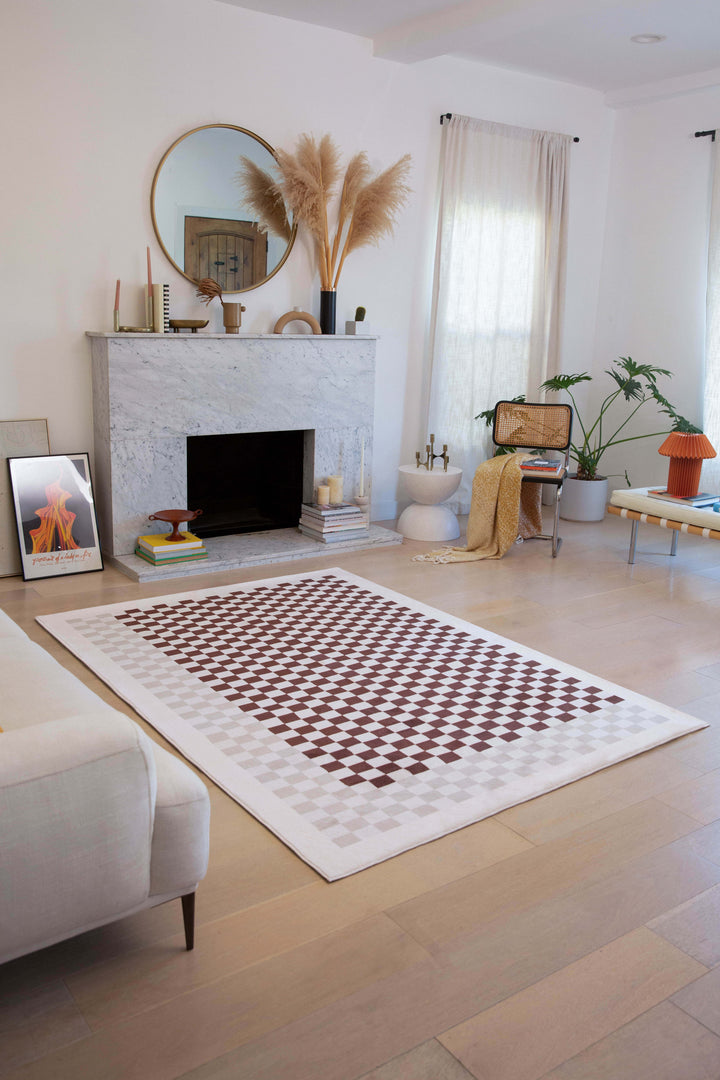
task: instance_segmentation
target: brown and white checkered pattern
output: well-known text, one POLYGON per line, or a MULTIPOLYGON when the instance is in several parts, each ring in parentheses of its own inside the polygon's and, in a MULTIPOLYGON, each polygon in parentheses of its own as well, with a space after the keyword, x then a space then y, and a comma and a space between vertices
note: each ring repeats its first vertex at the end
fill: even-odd
POLYGON ((422 773, 436 761, 449 763, 519 739, 526 730, 538 731, 621 702, 623 698, 600 689, 502 646, 488 642, 339 579, 327 577, 321 581, 303 580, 226 596, 217 595, 123 612, 116 618, 193 675, 347 785, 370 783, 379 788, 391 784, 397 772, 422 773))
MULTIPOLYGON (((680 714, 474 627, 340 571, 333 570, 57 616, 40 620, 186 753, 303 855, 302 846, 272 821, 274 800, 335 850, 352 849, 361 866, 377 860, 378 840, 387 835, 390 854, 572 779, 681 733, 666 726, 680 714), (212 748, 215 769, 203 763, 202 743, 212 748), (253 804, 254 785, 259 785, 262 812, 253 804), (182 731, 168 730, 174 717, 182 731)), ((683 731, 704 726, 690 717, 681 717, 683 731)))

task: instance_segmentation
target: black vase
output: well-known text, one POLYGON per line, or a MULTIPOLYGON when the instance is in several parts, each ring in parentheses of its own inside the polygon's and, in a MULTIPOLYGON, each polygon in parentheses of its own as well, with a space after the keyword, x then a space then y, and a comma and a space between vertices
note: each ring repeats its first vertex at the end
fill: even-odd
POLYGON ((336 299, 337 295, 336 290, 322 289, 320 299, 320 326, 323 334, 335 334, 336 318, 336 299))

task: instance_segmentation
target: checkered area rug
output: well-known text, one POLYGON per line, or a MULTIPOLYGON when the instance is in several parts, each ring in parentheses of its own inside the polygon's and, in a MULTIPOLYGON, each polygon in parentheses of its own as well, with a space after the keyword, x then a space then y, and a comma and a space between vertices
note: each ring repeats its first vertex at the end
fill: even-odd
POLYGON ((196 765, 329 880, 347 875, 706 724, 341 570, 334 569, 42 617, 38 620, 196 765))

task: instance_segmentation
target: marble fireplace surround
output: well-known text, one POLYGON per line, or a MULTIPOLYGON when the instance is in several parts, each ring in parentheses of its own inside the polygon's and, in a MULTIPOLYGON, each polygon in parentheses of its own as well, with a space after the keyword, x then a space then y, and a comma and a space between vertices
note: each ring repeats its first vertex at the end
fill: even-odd
MULTIPOLYGON (((94 428, 94 484, 101 543, 106 554, 116 557, 132 554, 138 534, 163 530, 148 522, 148 515, 158 509, 187 507, 186 444, 187 436, 299 429, 305 431, 304 499, 312 498, 314 486, 330 474, 343 474, 345 498, 358 491, 361 439, 365 442, 365 485, 372 463, 375 355, 375 338, 312 335, 120 334, 91 332, 94 428)), ((242 482, 242 477, 227 476, 227 483, 242 482)))

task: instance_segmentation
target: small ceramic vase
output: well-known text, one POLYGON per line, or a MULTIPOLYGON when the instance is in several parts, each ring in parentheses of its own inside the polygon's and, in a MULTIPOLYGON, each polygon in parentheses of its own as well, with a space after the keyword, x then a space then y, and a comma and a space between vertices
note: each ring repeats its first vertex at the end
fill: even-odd
POLYGON ((232 302, 232 303, 225 302, 223 305, 223 323, 226 334, 238 334, 241 324, 241 318, 242 312, 246 310, 245 306, 239 303, 232 302))

